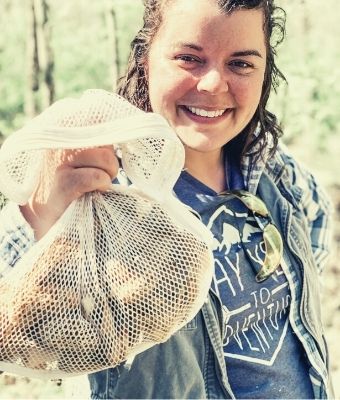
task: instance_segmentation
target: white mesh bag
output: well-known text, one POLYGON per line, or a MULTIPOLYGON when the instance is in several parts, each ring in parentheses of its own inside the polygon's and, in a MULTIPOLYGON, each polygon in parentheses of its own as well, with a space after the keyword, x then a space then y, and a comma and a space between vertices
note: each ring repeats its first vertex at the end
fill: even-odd
POLYGON ((56 103, 6 140, 0 151, 0 190, 13 202, 24 205, 32 193, 46 194, 53 173, 65 149, 79 149, 113 144, 121 156, 123 168, 132 185, 126 186, 115 184, 105 193, 94 192, 84 195, 70 205, 55 225, 18 262, 13 270, 0 280, 0 370, 35 377, 58 378, 92 372, 114 366, 159 343, 163 342, 193 318, 205 301, 212 277, 213 261, 210 245, 210 233, 194 214, 173 195, 172 190, 183 166, 184 152, 182 144, 163 118, 155 114, 142 112, 120 97, 101 90, 89 90, 79 99, 65 99, 56 103))

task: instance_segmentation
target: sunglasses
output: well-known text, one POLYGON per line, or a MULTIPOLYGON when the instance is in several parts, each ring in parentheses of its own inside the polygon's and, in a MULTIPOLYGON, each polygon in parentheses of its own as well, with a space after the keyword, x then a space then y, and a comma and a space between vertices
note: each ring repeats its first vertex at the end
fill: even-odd
POLYGON ((256 282, 262 282, 274 273, 280 264, 283 253, 283 245, 282 238, 279 231, 272 221, 267 208, 265 204, 262 200, 248 192, 243 190, 234 190, 232 191, 224 191, 219 193, 219 195, 238 199, 253 213, 254 217, 259 216, 265 218, 266 222, 263 229, 263 237, 265 245, 265 258, 262 266, 256 276, 256 282))

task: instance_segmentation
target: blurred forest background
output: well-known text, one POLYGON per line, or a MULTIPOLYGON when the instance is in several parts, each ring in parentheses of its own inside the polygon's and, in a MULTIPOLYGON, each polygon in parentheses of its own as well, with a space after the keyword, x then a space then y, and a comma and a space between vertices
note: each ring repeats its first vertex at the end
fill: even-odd
MULTIPOLYGON (((63 97, 78 96, 88 88, 114 89, 116 79, 123 73, 129 51, 129 44, 141 23, 142 13, 142 0, 98 0, 91 2, 84 0, 0 0, 0 142, 29 119, 52 102, 63 97)), ((340 130, 340 55, 340 4, 338 0, 280 0, 276 2, 287 11, 287 36, 285 42, 277 48, 279 65, 287 77, 288 85, 282 85, 270 101, 270 108, 281 120, 285 133, 283 140, 294 154, 308 167, 325 186, 332 197, 335 207, 334 221, 335 233, 332 258, 323 278, 323 303, 326 332, 329 341, 332 369, 334 376, 337 397, 340 397, 340 299, 338 291, 340 283, 340 180, 339 176, 340 130)), ((76 398, 88 398, 88 386, 85 378, 71 379, 59 385, 55 382, 43 382, 2 374, 0 378, 0 399, 15 399, 76 398)))

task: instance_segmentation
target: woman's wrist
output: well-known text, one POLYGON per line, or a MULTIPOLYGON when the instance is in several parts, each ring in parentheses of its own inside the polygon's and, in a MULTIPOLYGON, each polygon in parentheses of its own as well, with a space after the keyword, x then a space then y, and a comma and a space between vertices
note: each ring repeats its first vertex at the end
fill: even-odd
POLYGON ((62 215, 63 211, 56 207, 52 207, 46 204, 40 204, 32 202, 28 202, 25 206, 20 206, 21 213, 32 228, 34 232, 35 239, 38 240, 42 238, 57 221, 60 217, 62 215))

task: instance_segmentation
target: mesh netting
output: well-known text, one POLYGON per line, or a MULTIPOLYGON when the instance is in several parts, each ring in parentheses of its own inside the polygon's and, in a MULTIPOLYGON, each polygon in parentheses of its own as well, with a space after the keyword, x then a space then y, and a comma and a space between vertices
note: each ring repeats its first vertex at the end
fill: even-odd
POLYGON ((158 343, 163 342, 194 317, 204 302, 210 285, 213 262, 209 244, 210 238, 208 231, 190 211, 172 195, 171 189, 179 174, 183 163, 183 147, 163 119, 153 114, 144 114, 119 97, 102 91, 89 91, 79 100, 68 100, 57 103, 18 132, 14 133, 0 151, 0 167, 4 173, 0 181, 0 190, 11 200, 23 204, 33 192, 39 192, 43 198, 48 191, 50 180, 64 150, 113 144, 120 150, 125 172, 135 185, 128 187, 115 185, 105 193, 94 192, 86 194, 71 204, 50 231, 29 250, 0 282, 0 369, 31 376, 44 377, 61 377, 92 372, 114 366, 158 343), (34 170, 33 179, 27 170, 34 170))

